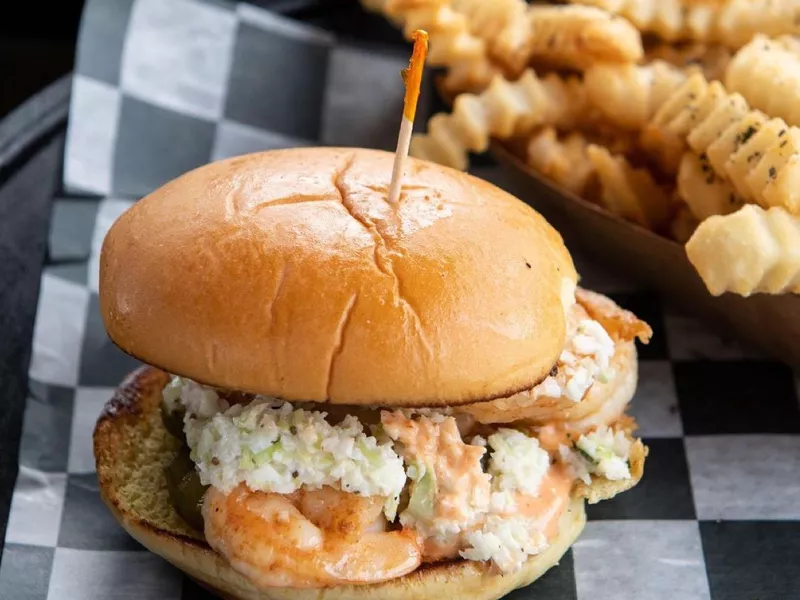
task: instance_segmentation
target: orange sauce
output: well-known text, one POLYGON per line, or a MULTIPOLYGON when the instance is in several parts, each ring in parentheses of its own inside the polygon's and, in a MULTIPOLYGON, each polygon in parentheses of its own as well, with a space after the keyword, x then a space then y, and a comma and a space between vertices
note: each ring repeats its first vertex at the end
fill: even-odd
POLYGON ((573 480, 560 465, 554 465, 544 477, 537 497, 519 493, 515 494, 516 510, 507 516, 521 516, 536 521, 535 527, 543 532, 548 540, 553 539, 558 533, 558 525, 559 519, 568 503, 573 480))
POLYGON ((439 424, 425 418, 411 420, 398 413, 383 413, 382 418, 383 426, 390 436, 404 444, 404 454, 414 463, 423 464, 434 469, 437 481, 435 517, 463 523, 470 518, 471 504, 488 505, 490 494, 490 476, 482 471, 480 460, 484 453, 484 449, 463 442, 454 418, 449 417, 439 424))
POLYGON ((562 426, 550 424, 539 428, 536 433, 541 447, 550 453, 557 453, 560 445, 570 446, 570 442, 567 431, 562 426))
MULTIPOLYGON (((542 481, 538 496, 534 496, 518 493, 514 497, 516 508, 500 515, 511 517, 520 516, 533 521, 533 527, 543 532, 549 542, 559 534, 559 521, 568 504, 573 481, 564 468, 558 465, 553 465, 542 481)), ((458 557, 458 552, 463 546, 463 538, 467 533, 481 528, 485 521, 485 517, 462 532, 460 536, 456 536, 445 542, 430 538, 425 540, 422 553, 423 561, 435 561, 458 557)))
MULTIPOLYGON (((559 464, 552 465, 543 479, 537 495, 533 496, 518 492, 514 494, 515 508, 506 512, 499 513, 490 511, 491 480, 489 475, 483 472, 480 461, 484 449, 463 442, 454 419, 448 418, 437 424, 427 418, 409 419, 398 413, 383 412, 382 419, 384 428, 390 436, 403 445, 403 453, 410 462, 432 466, 436 473, 437 485, 433 517, 463 524, 460 535, 449 536, 447 542, 431 537, 424 540, 423 561, 434 561, 458 557, 459 550, 464 547, 464 535, 482 527, 489 516, 522 517, 532 521, 532 527, 543 532, 549 541, 558 534, 559 519, 568 505, 573 480, 559 464), (476 521, 473 516, 473 508, 483 515, 476 521)), ((559 444, 569 444, 567 434, 560 426, 548 425, 538 432, 540 445, 550 453, 557 452, 559 444)))

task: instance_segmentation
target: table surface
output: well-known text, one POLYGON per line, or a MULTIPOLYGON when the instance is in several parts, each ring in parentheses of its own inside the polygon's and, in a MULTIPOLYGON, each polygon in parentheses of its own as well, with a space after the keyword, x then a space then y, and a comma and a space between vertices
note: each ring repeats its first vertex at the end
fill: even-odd
POLYGON ((85 0, 61 0, 51 3, 10 1, 4 7, 14 6, 13 10, 6 10, 0 22, 0 71, 3 75, 3 84, 0 88, 0 120, 12 110, 53 82, 72 71, 75 63, 75 51, 82 8, 85 0))

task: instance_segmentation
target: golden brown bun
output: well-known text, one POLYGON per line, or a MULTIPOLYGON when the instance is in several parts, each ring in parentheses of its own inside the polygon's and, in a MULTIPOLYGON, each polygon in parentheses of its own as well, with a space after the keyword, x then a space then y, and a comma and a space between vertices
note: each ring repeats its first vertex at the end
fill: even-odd
POLYGON ((519 572, 504 577, 491 572, 486 563, 459 561, 427 565, 404 577, 379 584, 311 589, 275 588, 260 592, 206 544, 200 534, 189 527, 176 513, 169 499, 163 470, 179 443, 164 429, 159 412, 160 392, 167 379, 166 373, 145 366, 127 379, 107 406, 97 425, 94 436, 94 448, 102 497, 116 518, 128 533, 150 550, 164 558, 213 591, 232 600, 304 600, 309 599, 407 600, 439 598, 462 598, 468 600, 486 600, 500 598, 512 590, 529 584, 557 563, 582 530, 585 523, 584 500, 577 493, 560 521, 560 532, 545 552, 528 560, 519 572))
POLYGON ((445 405, 504 396, 533 386, 548 374, 565 342, 565 318, 560 295, 565 278, 574 284, 578 275, 559 234, 534 210, 493 185, 469 175, 431 163, 408 159, 400 202, 395 207, 386 201, 393 154, 363 149, 314 148, 264 152, 216 162, 183 175, 138 202, 114 224, 104 242, 100 267, 100 303, 105 325, 115 343, 142 361, 207 384, 284 398, 354 404, 445 405))

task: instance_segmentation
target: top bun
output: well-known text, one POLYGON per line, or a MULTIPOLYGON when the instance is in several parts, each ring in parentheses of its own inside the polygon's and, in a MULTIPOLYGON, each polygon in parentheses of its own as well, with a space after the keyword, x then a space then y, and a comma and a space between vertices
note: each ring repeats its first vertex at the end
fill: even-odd
POLYGON ((302 148, 250 154, 209 164, 175 179, 135 204, 115 222, 104 241, 100 263, 100 305, 107 332, 120 348, 145 362, 209 385, 299 401, 396 406, 442 406, 501 397, 534 386, 549 373, 565 343, 564 290, 572 288, 578 276, 560 236, 536 211, 493 185, 464 173, 416 159, 407 160, 400 201, 395 207, 386 201, 394 154, 380 151, 342 148, 302 148))

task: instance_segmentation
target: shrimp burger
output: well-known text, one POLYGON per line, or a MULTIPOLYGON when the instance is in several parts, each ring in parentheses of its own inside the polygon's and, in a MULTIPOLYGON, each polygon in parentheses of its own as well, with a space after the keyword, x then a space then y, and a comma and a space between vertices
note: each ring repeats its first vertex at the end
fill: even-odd
POLYGON ((107 332, 119 347, 146 364, 124 380, 98 421, 93 443, 103 498, 118 521, 135 539, 220 595, 234 599, 358 598, 362 599, 495 598, 535 580, 558 561, 584 528, 584 502, 600 502, 637 484, 647 453, 625 411, 637 382, 636 336, 647 342, 651 328, 606 298, 578 287, 576 270, 559 234, 537 212, 500 189, 469 175, 413 158, 407 162, 399 202, 386 200, 393 154, 362 149, 304 148, 251 154, 206 165, 177 178, 135 204, 112 227, 101 250, 100 305, 107 332))

